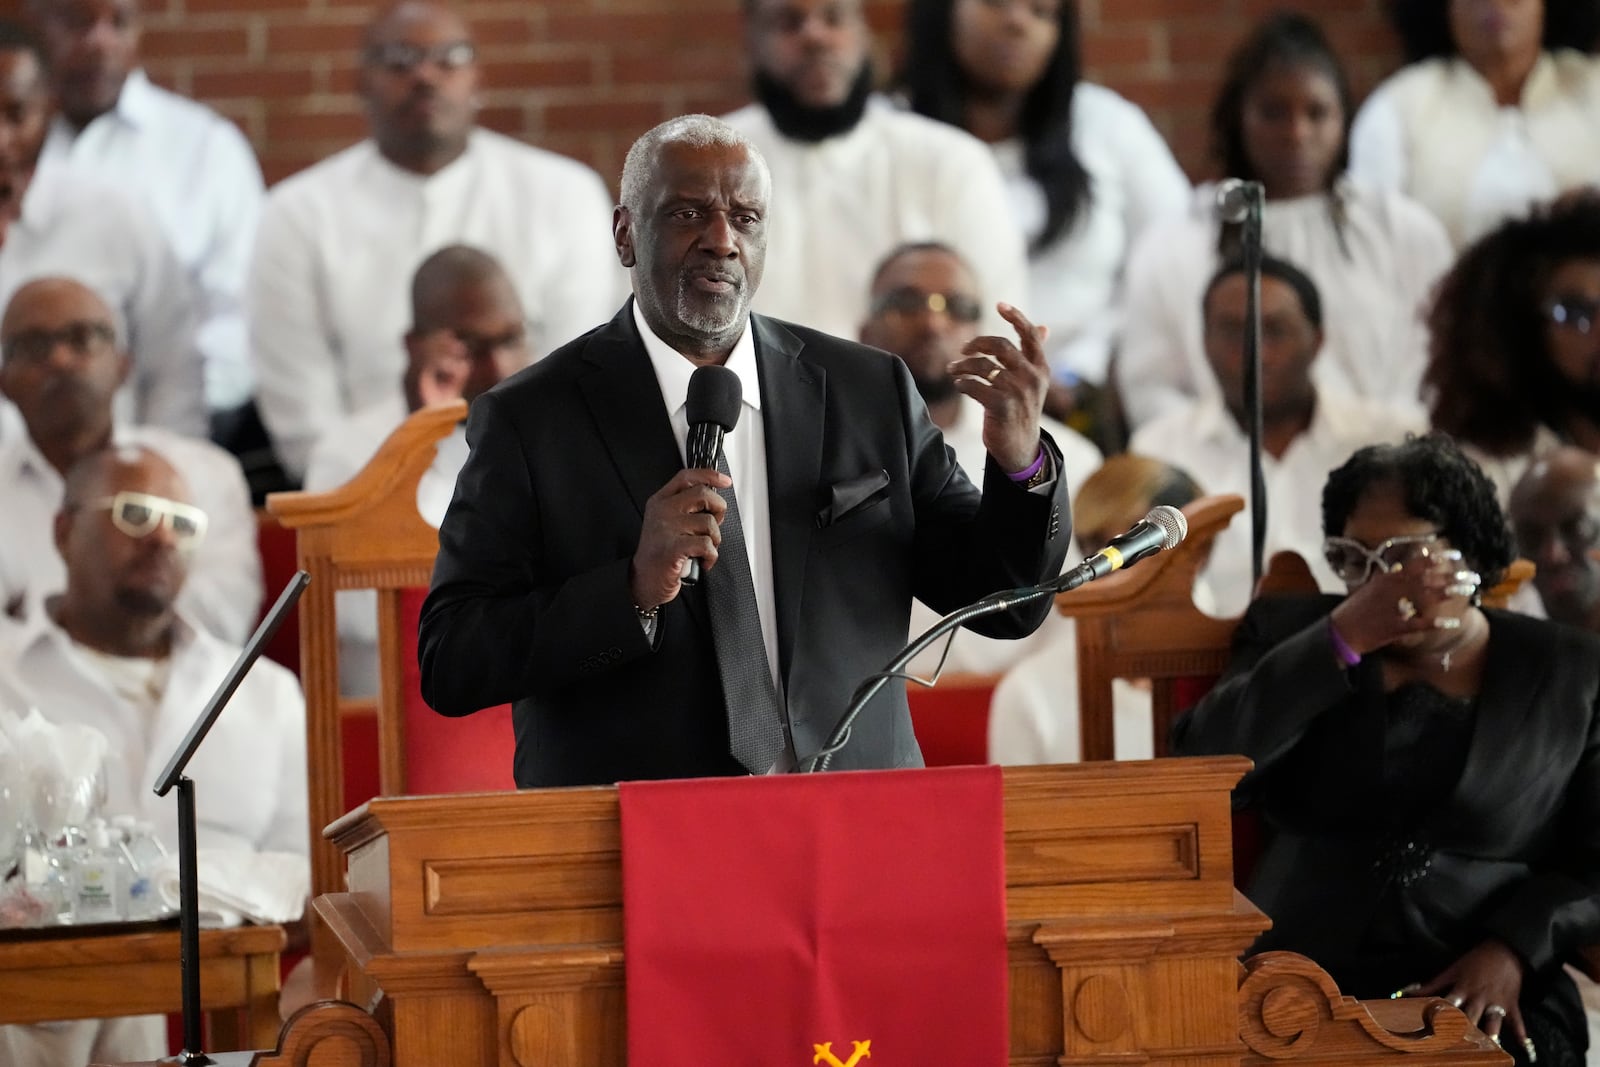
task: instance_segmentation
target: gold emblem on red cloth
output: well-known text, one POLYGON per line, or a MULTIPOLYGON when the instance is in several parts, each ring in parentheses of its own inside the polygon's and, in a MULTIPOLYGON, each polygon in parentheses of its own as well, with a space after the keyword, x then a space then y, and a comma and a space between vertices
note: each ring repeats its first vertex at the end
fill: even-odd
POLYGON ((842 1061, 832 1053, 832 1042, 814 1045, 815 1054, 813 1064, 825 1064, 829 1067, 857 1067, 861 1060, 871 1058, 870 1040, 868 1041, 852 1041, 853 1050, 848 1060, 842 1061))

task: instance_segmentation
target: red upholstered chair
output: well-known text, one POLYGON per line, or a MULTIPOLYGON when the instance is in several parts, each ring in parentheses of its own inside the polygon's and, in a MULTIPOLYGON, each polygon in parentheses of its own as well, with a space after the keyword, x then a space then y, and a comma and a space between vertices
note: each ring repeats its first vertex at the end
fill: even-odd
MULTIPOLYGON (((421 589, 429 583, 438 545, 437 531, 423 520, 416 509, 417 483, 434 459, 436 444, 466 415, 464 402, 418 411, 392 434, 369 464, 346 485, 325 493, 286 493, 269 496, 267 510, 296 537, 297 564, 312 576, 299 608, 301 674, 307 705, 312 891, 316 895, 344 890, 343 857, 320 831, 373 791, 354 787, 356 772, 376 765, 377 795, 511 788, 512 735, 503 710, 452 721, 435 715, 417 699, 415 636, 421 589), (334 592, 349 589, 375 589, 378 607, 379 691, 376 703, 340 701, 334 592), (364 738, 362 752, 346 751, 346 744, 364 738)), ((329 994, 342 954, 321 923, 312 922, 312 946, 318 972, 315 993, 329 994)))
POLYGON ((990 704, 994 690, 1002 675, 978 673, 953 673, 940 678, 937 685, 931 688, 907 682, 908 699, 914 732, 928 767, 987 763, 987 738, 990 704))

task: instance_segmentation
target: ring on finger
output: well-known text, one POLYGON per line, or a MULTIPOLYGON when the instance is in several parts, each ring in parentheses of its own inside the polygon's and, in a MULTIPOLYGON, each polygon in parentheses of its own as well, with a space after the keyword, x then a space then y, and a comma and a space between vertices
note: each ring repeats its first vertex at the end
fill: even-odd
POLYGON ((1461 618, 1450 616, 1438 616, 1433 621, 1433 625, 1436 629, 1445 630, 1456 630, 1461 628, 1462 622, 1461 618))
POLYGON ((1491 1003, 1484 1008, 1484 1016, 1493 1016, 1503 1018, 1507 1015, 1507 1009, 1499 1004, 1491 1003))
POLYGON ((1478 585, 1475 583, 1462 581, 1445 587, 1446 596, 1469 597, 1478 591, 1478 585))
POLYGON ((986 380, 992 383, 997 378, 1001 372, 1001 367, 995 366, 990 370, 986 376, 986 380))
POLYGON ((1465 998, 1458 995, 1447 998, 1449 1003, 1454 1007, 1458 1009, 1462 1008, 1465 1002, 1465 998))
POLYGON ((1399 616, 1403 621, 1409 621, 1414 618, 1418 613, 1416 606, 1409 597, 1401 596, 1396 603, 1396 609, 1399 616))

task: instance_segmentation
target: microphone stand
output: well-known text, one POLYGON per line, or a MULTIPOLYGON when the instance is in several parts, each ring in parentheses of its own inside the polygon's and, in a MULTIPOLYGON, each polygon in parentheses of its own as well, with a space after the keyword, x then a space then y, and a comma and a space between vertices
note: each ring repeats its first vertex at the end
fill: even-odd
POLYGON ((198 901, 197 821, 194 782, 183 772, 202 741, 266 645, 281 626, 311 579, 308 572, 298 571, 260 624, 160 775, 153 792, 163 797, 176 786, 179 824, 180 949, 181 995, 184 1041, 182 1050, 171 1062, 186 1067, 199 1067, 217 1062, 203 1052, 201 1003, 198 901))
POLYGON ((832 757, 848 743, 853 722, 869 702, 889 680, 908 677, 904 672, 910 661, 940 638, 969 621, 1008 610, 1076 588, 1095 577, 1092 571, 1080 566, 1039 585, 1014 589, 994 594, 945 616, 904 648, 884 670, 866 678, 856 690, 847 710, 835 726, 822 749, 798 763, 797 773, 811 773, 828 770, 832 757))
POLYGON ((1261 332, 1260 288, 1263 256, 1262 229, 1264 190, 1258 182, 1244 184, 1247 193, 1245 214, 1242 223, 1242 254, 1247 285, 1247 305, 1243 368, 1243 396, 1248 422, 1251 499, 1252 591, 1259 582, 1263 573, 1268 504, 1262 457, 1262 441, 1264 434, 1261 389, 1261 332))

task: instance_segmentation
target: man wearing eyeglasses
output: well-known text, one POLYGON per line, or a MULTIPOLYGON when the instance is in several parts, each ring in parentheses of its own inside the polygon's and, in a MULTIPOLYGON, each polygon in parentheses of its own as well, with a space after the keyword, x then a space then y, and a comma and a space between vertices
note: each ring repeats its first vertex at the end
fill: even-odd
POLYGON ((302 477, 316 439, 349 413, 399 394, 403 362, 395 342, 407 328, 406 283, 426 255, 449 243, 468 243, 495 256, 513 280, 531 328, 531 351, 547 352, 607 319, 624 290, 625 277, 607 253, 611 198, 599 175, 574 161, 527 146, 478 126, 480 76, 470 30, 455 12, 430 0, 404 0, 380 13, 364 34, 360 85, 372 137, 279 184, 269 193, 249 284, 252 352, 258 379, 258 403, 281 459, 293 476, 302 477))
MULTIPOLYGON (((1408 433, 1425 430, 1420 414, 1407 404, 1390 405, 1316 386, 1312 372, 1323 344, 1324 311, 1320 294, 1312 279, 1292 263, 1268 256, 1263 263, 1260 293, 1261 334, 1262 462, 1268 497, 1266 554, 1294 550, 1307 561, 1323 590, 1336 593, 1345 589, 1322 554, 1320 495, 1329 471, 1342 464, 1356 449, 1370 444, 1397 443, 1408 433)), ((1204 575, 1222 615, 1241 613, 1253 594, 1248 414, 1244 398, 1244 347, 1247 317, 1247 281, 1241 261, 1225 263, 1212 278, 1201 299, 1204 349, 1221 394, 1194 399, 1144 425, 1133 436, 1129 450, 1181 467, 1212 492, 1243 495, 1247 506, 1217 538, 1204 575)))
MULTIPOLYGON (((411 326, 403 338, 407 357, 403 400, 388 396, 354 414, 320 438, 311 455, 304 482, 306 490, 321 491, 341 486, 362 470, 387 438, 410 414, 426 406, 464 399, 470 401, 531 360, 522 308, 511 280, 495 258, 471 246, 453 245, 432 254, 418 269, 411 283, 411 326)), ((338 593, 341 689, 345 695, 370 696, 377 692, 377 628, 374 596, 370 591, 352 590, 338 593)), ((464 429, 459 427, 437 445, 435 458, 418 485, 417 506, 423 518, 436 527, 442 522, 468 451, 464 429)))
MULTIPOLYGON (((42 42, 22 25, 0 18, 0 303, 30 279, 48 276, 73 276, 94 289, 115 310, 115 322, 134 360, 127 381, 118 398, 118 415, 132 423, 158 425, 181 433, 204 437, 208 429, 204 369, 197 341, 197 299, 190 279, 152 217, 114 184, 68 167, 37 166, 52 116, 48 58, 42 42)), ((12 435, 14 412, 0 410, 0 441, 12 435)))
POLYGON ((63 587, 67 577, 51 539, 51 522, 62 503, 66 473, 83 458, 114 445, 141 445, 153 449, 182 471, 209 517, 209 534, 197 549, 181 604, 196 624, 228 641, 242 642, 256 623, 262 599, 262 578, 248 489, 237 460, 203 438, 189 438, 158 427, 126 425, 114 416, 113 398, 129 372, 130 360, 121 347, 110 310, 97 295, 76 281, 56 278, 30 282, 15 293, 0 319, 0 392, 20 413, 26 430, 0 447, 0 611, 14 618, 37 613, 39 600, 63 587))
MULTIPOLYGON (((861 342, 888 351, 904 362, 933 422, 970 480, 981 485, 988 453, 983 441, 984 406, 960 391, 949 366, 962 357, 963 346, 978 337, 982 303, 978 281, 966 260, 950 247, 937 241, 905 244, 890 252, 876 269, 871 287, 870 312, 860 331, 861 342)), ((1048 622, 1027 639, 999 641, 970 631, 959 631, 950 647, 945 670, 990 673, 1006 669, 1047 640, 1052 622, 1048 622)), ((1080 486, 1101 464, 1100 450, 1080 434, 1047 415, 1040 415, 1040 428, 1048 432, 1061 450, 1063 471, 1070 486, 1080 486)), ((922 634, 939 616, 919 600, 913 604, 910 635, 922 634)), ((934 671, 943 651, 942 642, 911 663, 912 672, 934 671)))
POLYGON ((59 112, 50 124, 40 161, 41 168, 67 166, 115 183, 146 205, 192 282, 200 302, 198 340, 205 362, 206 402, 218 421, 219 439, 230 436, 252 391, 242 293, 264 192, 263 178, 251 146, 237 127, 214 110, 153 84, 140 66, 142 19, 138 0, 31 0, 29 7, 47 46, 59 112))
MULTIPOLYGON (((65 568, 65 585, 23 624, 0 635, 0 692, 13 693, 58 725, 88 725, 107 738, 105 814, 147 818, 170 849, 177 844, 176 806, 153 795, 150 784, 240 650, 188 622, 180 606, 188 572, 208 534, 206 513, 194 505, 185 481, 169 462, 149 449, 116 447, 98 451, 78 461, 68 472, 60 512, 53 522, 53 541, 65 568)), ((304 703, 296 678, 277 665, 261 660, 244 680, 188 770, 201 793, 199 843, 202 850, 266 851, 306 856, 308 849, 304 703)), ((0 1027, 0 1064, 24 1067, 149 1059, 166 1053, 163 1016, 0 1027)))

